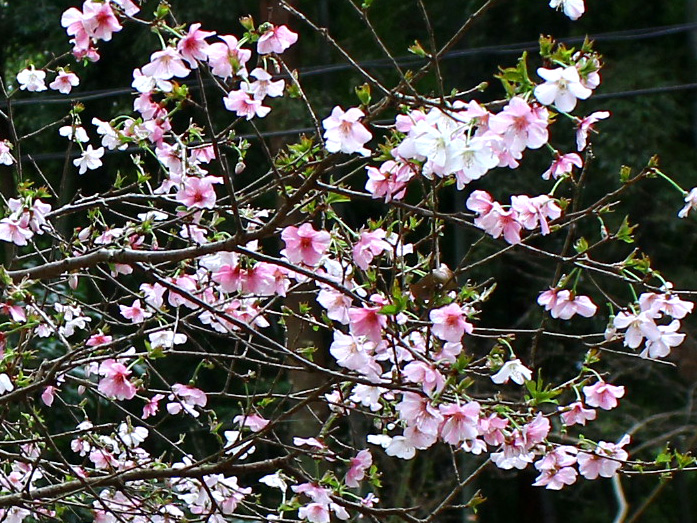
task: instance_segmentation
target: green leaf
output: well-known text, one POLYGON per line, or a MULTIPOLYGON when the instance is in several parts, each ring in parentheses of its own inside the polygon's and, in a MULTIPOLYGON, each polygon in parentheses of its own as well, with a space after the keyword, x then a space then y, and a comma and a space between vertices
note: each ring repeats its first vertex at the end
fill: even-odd
POLYGON ((581 237, 576 241, 574 245, 574 250, 575 248, 576 252, 580 254, 588 250, 589 246, 588 242, 585 238, 581 237))
POLYGON ((428 54, 424 49, 418 40, 415 40, 413 45, 411 45, 408 49, 408 51, 420 57, 424 58, 428 56, 428 54))
POLYGON ((345 195, 333 192, 329 192, 326 199, 326 204, 331 205, 337 203, 351 202, 351 198, 345 195))
POLYGON ((637 225, 630 225, 626 215, 618 231, 615 236, 620 240, 630 244, 634 242, 634 239, 632 234, 637 225))

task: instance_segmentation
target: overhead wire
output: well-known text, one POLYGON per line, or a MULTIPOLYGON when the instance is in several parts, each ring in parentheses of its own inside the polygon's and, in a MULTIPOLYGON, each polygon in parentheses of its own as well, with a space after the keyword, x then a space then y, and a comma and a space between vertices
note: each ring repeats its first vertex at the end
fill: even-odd
MULTIPOLYGON (((584 36, 561 38, 556 40, 567 45, 576 45, 586 40, 599 41, 630 41, 662 37, 697 30, 697 22, 608 32, 584 36)), ((135 91, 130 87, 84 91, 73 96, 48 96, 41 98, 29 98, 13 100, 12 106, 74 103, 131 94, 135 91)), ((538 49, 538 41, 521 42, 477 47, 469 49, 452 50, 441 57, 441 61, 457 58, 497 54, 518 54, 524 51, 538 49)), ((680 91, 697 89, 697 83, 680 84, 628 90, 611 93, 601 93, 593 96, 593 100, 602 100, 669 93, 680 91)), ((300 77, 316 76, 353 69, 353 64, 341 63, 302 67, 298 69, 300 77)), ((260 134, 239 135, 238 138, 250 140, 315 132, 313 127, 299 127, 291 129, 261 132, 260 134)), ((42 153, 34 155, 22 155, 21 161, 47 161, 67 158, 65 153, 42 153)), ((386 58, 357 62, 363 68, 378 68, 393 67, 393 62, 386 58)), ((395 58, 400 66, 418 65, 423 64, 425 59, 415 56, 408 55, 395 58)), ((111 154, 140 150, 136 147, 130 147, 124 150, 105 152, 111 154)), ((79 151, 74 151, 68 156, 75 159, 80 156, 79 151)), ((7 107, 7 101, 0 103, 0 107, 7 107)), ((197 90, 199 86, 192 86, 190 90, 197 90)))
MULTIPOLYGON (((661 37, 689 31, 697 30, 697 23, 685 23, 672 25, 608 32, 576 37, 559 38, 558 41, 567 44, 580 44, 586 39, 594 41, 629 41, 661 37)), ((62 104, 99 99, 133 93, 133 89, 129 87, 85 91, 72 96, 45 96, 41 98, 24 98, 11 101, 13 106, 18 106, 44 104, 62 104)), ((441 60, 446 60, 472 56, 498 54, 515 54, 525 51, 533 50, 538 48, 538 41, 526 41, 514 43, 484 46, 467 49, 452 50, 441 57, 441 60)), ((346 63, 337 63, 302 67, 298 68, 298 74, 303 77, 320 75, 354 69, 354 65, 346 63)), ((387 58, 375 59, 356 62, 361 68, 393 68, 393 62, 387 58)), ((413 55, 405 55, 394 58, 400 66, 419 65, 424 63, 426 59, 413 55)), ((7 102, 0 102, 0 107, 6 107, 7 102)), ((277 75, 281 78, 286 75, 277 75)))

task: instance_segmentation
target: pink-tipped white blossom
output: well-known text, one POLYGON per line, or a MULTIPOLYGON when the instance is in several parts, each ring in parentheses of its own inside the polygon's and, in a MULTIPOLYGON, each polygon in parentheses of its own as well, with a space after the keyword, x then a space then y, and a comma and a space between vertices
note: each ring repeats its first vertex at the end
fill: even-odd
POLYGON ((363 156, 368 156, 371 152, 363 146, 372 138, 372 135, 359 120, 365 116, 363 112, 357 108, 351 108, 345 111, 337 105, 332 111, 330 116, 322 121, 323 128, 325 129, 324 137, 327 151, 332 153, 341 152, 348 154, 358 153, 363 156))

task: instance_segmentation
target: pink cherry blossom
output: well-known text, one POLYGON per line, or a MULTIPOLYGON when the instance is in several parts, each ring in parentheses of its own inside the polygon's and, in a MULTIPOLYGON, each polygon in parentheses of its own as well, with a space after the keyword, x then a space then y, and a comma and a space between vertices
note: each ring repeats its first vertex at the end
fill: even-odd
POLYGON ((661 332, 655 322, 658 313, 652 309, 641 311, 638 315, 632 311, 620 311, 613 320, 613 325, 618 329, 627 329, 624 335, 624 345, 634 349, 639 347, 644 339, 653 340, 660 338, 661 332))
POLYGON ((595 479, 599 476, 607 478, 613 477, 621 467, 623 462, 628 459, 628 453, 622 448, 630 442, 630 437, 626 435, 616 444, 608 442, 600 441, 595 449, 594 453, 586 452, 579 452, 577 459, 580 473, 587 479, 591 480, 595 479))
POLYGON ((284 80, 272 81, 272 76, 265 70, 261 68, 255 68, 249 75, 257 80, 249 84, 249 89, 255 100, 263 100, 266 96, 275 97, 279 97, 283 95, 285 84, 284 80))
POLYGON ((260 37, 257 43, 257 52, 260 54, 265 54, 274 53, 281 54, 296 42, 298 38, 297 34, 289 30, 285 25, 277 26, 271 25, 260 37))
POLYGON ((368 166, 366 168, 368 176, 368 180, 365 187, 367 191, 371 193, 373 198, 384 198, 387 203, 393 200, 400 200, 405 197, 407 183, 415 176, 414 169, 411 164, 399 161, 388 160, 382 164, 379 168, 368 166))
POLYGON ((577 150, 582 151, 586 148, 588 135, 593 129, 593 125, 599 121, 608 118, 611 114, 607 111, 598 111, 578 121, 576 135, 577 150))
POLYGON ((131 306, 119 305, 120 311, 123 317, 130 320, 134 323, 141 323, 151 316, 153 313, 142 307, 140 300, 136 299, 131 306))
POLYGON ((216 42, 210 45, 206 50, 208 62, 211 67, 211 72, 215 75, 225 79, 243 70, 247 62, 251 57, 251 51, 247 49, 243 49, 234 35, 218 35, 223 42, 216 42))
POLYGON ((317 302, 326 309, 328 318, 343 324, 347 325, 349 321, 348 311, 352 303, 352 299, 345 294, 332 288, 322 288, 317 295, 317 302))
POLYGON ((350 334, 345 334, 339 331, 334 331, 334 339, 329 349, 331 354, 336 360, 338 365, 347 369, 355 371, 367 376, 373 380, 377 381, 382 370, 373 357, 373 351, 374 345, 369 342, 363 341, 350 334))
POLYGON ((565 407, 559 407, 558 409, 561 413, 561 418, 563 423, 568 426, 576 424, 585 425, 587 421, 596 419, 597 413, 594 409, 586 409, 581 401, 577 401, 565 407))
POLYGON ((12 148, 12 144, 7 140, 0 140, 0 164, 5 165, 11 165, 16 162, 11 153, 12 148))
POLYGON ((250 93, 240 90, 230 92, 222 99, 227 110, 234 112, 237 116, 244 117, 249 121, 256 116, 262 118, 266 116, 271 110, 268 106, 263 106, 261 100, 252 98, 250 93))
POLYGON ((536 149, 548 142, 548 111, 543 107, 528 105, 522 97, 514 97, 509 102, 507 106, 499 113, 491 116, 489 120, 489 130, 502 136, 506 148, 515 152, 522 152, 525 148, 536 149))
POLYGON ((660 358, 668 356, 672 348, 681 345, 687 334, 676 332, 680 327, 680 321, 674 320, 668 325, 658 325, 659 335, 652 339, 647 339, 645 348, 640 354, 641 357, 660 358))
POLYGON ((195 387, 178 383, 175 383, 172 387, 173 393, 168 396, 169 402, 166 407, 168 412, 173 415, 178 414, 183 411, 194 417, 199 417, 199 412, 193 407, 205 407, 207 403, 207 396, 203 391, 195 387))
POLYGON ((521 223, 527 230, 532 230, 536 229, 539 223, 541 235, 548 235, 551 231, 548 224, 548 220, 554 220, 561 216, 562 210, 554 200, 549 195, 541 195, 534 197, 530 197, 526 195, 513 195, 511 198, 511 207, 517 214, 517 221, 521 223))
POLYGON ((358 267, 364 270, 368 268, 374 257, 386 250, 391 250, 391 245, 385 241, 386 233, 383 229, 377 229, 373 231, 365 231, 361 232, 360 240, 353 246, 353 255, 354 261, 358 267))
POLYGON ((557 155, 549 169, 542 174, 542 178, 547 180, 551 178, 556 180, 561 176, 572 172, 574 166, 581 168, 583 167, 583 162, 580 156, 576 152, 563 155, 557 155))
POLYGON ((98 333, 94 334, 86 341, 85 345, 89 347, 95 347, 111 343, 113 339, 112 336, 106 335, 99 331, 98 333))
POLYGON ((550 289, 541 293, 538 297, 537 301, 539 305, 544 306, 546 310, 550 311, 551 317, 567 320, 577 314, 586 317, 592 317, 597 311, 597 307, 587 296, 577 295, 566 289, 550 289))
POLYGON ((26 246, 28 242, 34 235, 29 226, 29 218, 24 214, 18 219, 11 217, 3 218, 0 222, 0 240, 20 246, 26 246))
POLYGON ((586 398, 586 404, 592 407, 598 407, 606 410, 610 410, 614 408, 618 405, 618 398, 624 397, 625 391, 624 386, 617 386, 609 384, 603 381, 598 381, 595 384, 583 387, 583 392, 586 398))
POLYGON ((121 30, 122 28, 109 3, 110 2, 98 3, 88 0, 83 3, 83 16, 82 23, 88 35, 97 39, 106 41, 110 41, 113 33, 121 30))
POLYGON ((210 209, 214 208, 217 200, 213 184, 218 182, 210 177, 201 178, 193 177, 186 177, 182 185, 176 195, 176 200, 189 208, 193 208, 210 209))
POLYGON ((658 313, 664 313, 677 319, 683 319, 686 315, 691 313, 694 307, 694 303, 680 299, 679 296, 667 293, 663 294, 651 293, 642 293, 639 298, 640 310, 655 314, 658 313))
POLYGON ((454 404, 440 404, 439 410, 444 420, 439 432, 442 440, 451 445, 457 445, 466 440, 471 440, 475 438, 479 435, 478 422, 481 407, 479 403, 472 401, 464 405, 454 404))
POLYGON ((165 396, 161 394, 155 394, 152 398, 151 397, 145 405, 144 404, 142 415, 143 419, 154 416, 158 413, 159 409, 159 403, 165 396))
POLYGON ((164 80, 168 80, 174 77, 184 78, 189 75, 189 70, 184 63, 182 57, 177 50, 172 47, 166 47, 164 50, 158 51, 152 54, 150 58, 150 62, 142 67, 143 74, 156 79, 164 80))
POLYGON ((351 332, 356 336, 365 336, 371 341, 377 343, 382 339, 383 331, 387 325, 387 316, 379 313, 381 306, 369 306, 365 303, 361 308, 351 307, 348 312, 351 332))
POLYGON ((358 108, 351 108, 345 113, 341 107, 336 106, 333 110, 330 116, 322 121, 323 128, 325 129, 324 138, 326 142, 326 150, 332 153, 341 152, 348 154, 358 153, 363 156, 367 156, 371 153, 367 148, 363 147, 365 143, 372 139, 372 134, 358 121, 366 115, 358 108))
POLYGON ((365 473, 372 465, 372 457, 370 451, 365 449, 358 452, 356 456, 350 460, 350 467, 345 478, 345 483, 348 487, 357 488, 360 486, 360 482, 364 479, 365 473))
POLYGON ((429 317, 433 324, 431 330, 435 336, 442 340, 452 342, 460 342, 465 332, 471 334, 473 331, 473 325, 466 321, 465 309, 456 303, 452 303, 438 309, 430 310, 429 317))
POLYGON ((187 61, 192 69, 198 68, 198 61, 205 61, 208 55, 207 52, 209 45, 205 39, 216 34, 212 31, 206 31, 200 30, 201 23, 195 23, 190 26, 187 34, 177 42, 177 49, 183 59, 187 61))
POLYGON ((270 422, 259 415, 254 413, 247 415, 238 415, 233 418, 233 423, 239 424, 242 427, 249 427, 251 431, 258 432, 264 429, 270 422))
POLYGON ((521 242, 521 235, 522 226, 519 220, 519 215, 512 209, 505 210, 498 202, 493 202, 488 212, 477 217, 474 221, 474 225, 482 229, 493 237, 498 238, 502 235, 509 244, 516 244, 521 242))
POLYGON ((99 367, 99 374, 103 376, 98 385, 98 390, 105 395, 120 400, 130 400, 136 395, 136 388, 128 379, 132 372, 121 363, 113 359, 108 359, 101 363, 99 367))
POLYGON ((50 89, 56 90, 64 94, 69 94, 74 86, 79 85, 79 79, 76 74, 60 69, 55 79, 49 85, 50 89))
POLYGON ((440 393, 445 386, 445 377, 439 372, 437 368, 422 361, 412 361, 404 367, 403 374, 406 380, 420 385, 422 389, 427 395, 431 396, 435 393, 440 393))
POLYGON ((300 227, 290 226, 286 227, 281 233, 281 237, 285 243, 286 247, 282 252, 291 263, 303 263, 309 266, 316 266, 328 249, 331 239, 331 235, 326 231, 317 231, 308 223, 304 223, 300 227))

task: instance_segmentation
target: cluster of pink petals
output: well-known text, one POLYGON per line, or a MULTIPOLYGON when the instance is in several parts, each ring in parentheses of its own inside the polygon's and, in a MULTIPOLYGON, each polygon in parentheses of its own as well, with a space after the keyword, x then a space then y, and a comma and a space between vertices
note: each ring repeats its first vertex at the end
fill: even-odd
POLYGON ((51 210, 51 205, 43 202, 39 199, 35 199, 31 204, 15 198, 10 198, 8 201, 9 215, 0 220, 0 240, 20 246, 26 246, 28 242, 35 234, 42 235, 46 229, 50 227, 46 217, 51 210))
POLYGON ((197 69, 199 61, 205 61, 208 55, 207 52, 209 45, 205 39, 216 34, 214 32, 201 30, 201 23, 193 23, 190 27, 186 35, 177 42, 177 50, 182 58, 187 62, 192 69, 197 69))
POLYGON ((74 73, 60 69, 54 81, 49 84, 49 87, 54 90, 56 90, 63 94, 69 94, 75 86, 79 85, 79 80, 78 76, 74 73))
POLYGON ((382 229, 377 229, 373 231, 362 231, 359 240, 354 246, 352 251, 355 264, 360 268, 364 270, 368 269, 374 257, 379 255, 385 251, 390 251, 393 247, 385 240, 386 232, 382 229))
POLYGON ((591 421, 596 419, 597 413, 594 409, 586 409, 581 401, 577 401, 565 407, 559 407, 560 414, 563 424, 569 426, 576 424, 585 425, 587 421, 591 421))
POLYGON ((538 304, 545 307, 545 310, 550 311, 551 317, 566 320, 571 318, 577 314, 587 318, 594 316, 597 311, 597 306, 592 302, 588 296, 578 295, 571 291, 564 289, 553 288, 543 292, 539 295, 537 300, 538 304))
POLYGON ((213 185, 215 184, 222 183, 222 179, 214 176, 206 176, 201 178, 190 176, 182 177, 182 183, 175 197, 176 200, 184 205, 188 208, 210 209, 214 208, 217 200, 216 194, 213 185))
POLYGON ((262 101, 253 97, 251 93, 241 90, 231 91, 222 99, 227 110, 233 112, 238 116, 243 117, 249 120, 255 117, 263 118, 271 111, 270 107, 262 105, 262 101))
MULTIPOLYGON (((86 57, 91 60, 96 60, 99 56, 93 46, 93 40, 110 41, 113 33, 120 31, 122 27, 113 10, 110 2, 94 2, 90 0, 85 0, 82 11, 73 7, 65 11, 61 18, 61 24, 66 30, 68 35, 74 38, 70 41, 74 44, 73 53, 77 58, 86 57)), ((131 16, 139 11, 138 7, 129 0, 121 0, 116 3, 122 7, 127 15, 131 16)))
POLYGON ((622 466, 622 463, 628 459, 628 452, 622 448, 630 442, 630 437, 626 434, 617 444, 613 443, 601 441, 598 443, 593 453, 587 452, 579 452, 577 458, 580 473, 587 479, 593 480, 599 477, 612 478, 622 466))
POLYGON ((578 476, 577 472, 572 466, 577 463, 577 448, 569 446, 559 446, 539 460, 534 464, 540 473, 533 486, 544 486, 548 489, 553 490, 559 490, 565 486, 573 484, 576 480, 578 476))
POLYGON ((0 140, 0 164, 5 165, 11 165, 15 163, 15 160, 11 153, 12 148, 12 144, 7 140, 0 140))
POLYGON ((365 303, 360 307, 352 307, 348 309, 349 323, 351 333, 355 336, 364 336, 371 342, 378 343, 382 340, 383 332, 387 325, 387 315, 378 313, 387 302, 380 295, 372 295, 371 300, 377 305, 370 305, 365 303))
POLYGON ((312 483, 304 483, 297 485, 290 486, 294 493, 305 495, 310 498, 312 502, 302 506, 298 510, 298 518, 305 519, 311 523, 330 523, 332 511, 340 520, 348 520, 350 516, 345 508, 331 500, 331 490, 312 483))
POLYGON ((388 203, 393 200, 400 200, 404 198, 408 182, 415 176, 415 169, 413 165, 398 158, 395 160, 389 160, 385 162, 378 168, 371 166, 366 167, 368 178, 365 188, 375 199, 382 198, 388 203))
POLYGON ((364 479, 366 471, 369 470, 372 465, 372 456, 369 450, 365 449, 358 452, 356 456, 350 460, 350 467, 345 478, 345 483, 348 487, 357 488, 360 486, 360 482, 364 479))
POLYGON ((175 383, 172 387, 172 393, 167 397, 170 401, 166 407, 168 412, 173 415, 178 414, 183 411, 194 417, 198 417, 199 413, 194 407, 205 407, 207 403, 207 396, 202 390, 195 387, 178 383, 175 383))
POLYGON ((492 198, 486 191, 476 190, 468 198, 466 202, 467 208, 477 213, 474 224, 495 238, 502 236, 510 244, 520 243, 521 239, 520 235, 523 228, 527 230, 536 230, 539 226, 541 235, 546 235, 550 233, 549 221, 559 218, 563 211, 549 195, 542 195, 531 197, 524 195, 512 195, 510 208, 506 209, 492 198))
POLYGON ((422 163, 422 173, 427 177, 437 176, 441 177, 454 176, 459 190, 472 181, 480 178, 493 168, 506 166, 516 168, 525 148, 537 149, 548 141, 548 110, 540 105, 529 105, 522 97, 514 97, 498 114, 491 114, 474 100, 466 104, 457 101, 449 112, 434 108, 427 113, 413 111, 407 115, 398 115, 395 126, 397 130, 406 134, 405 138, 391 153, 397 159, 422 163))

